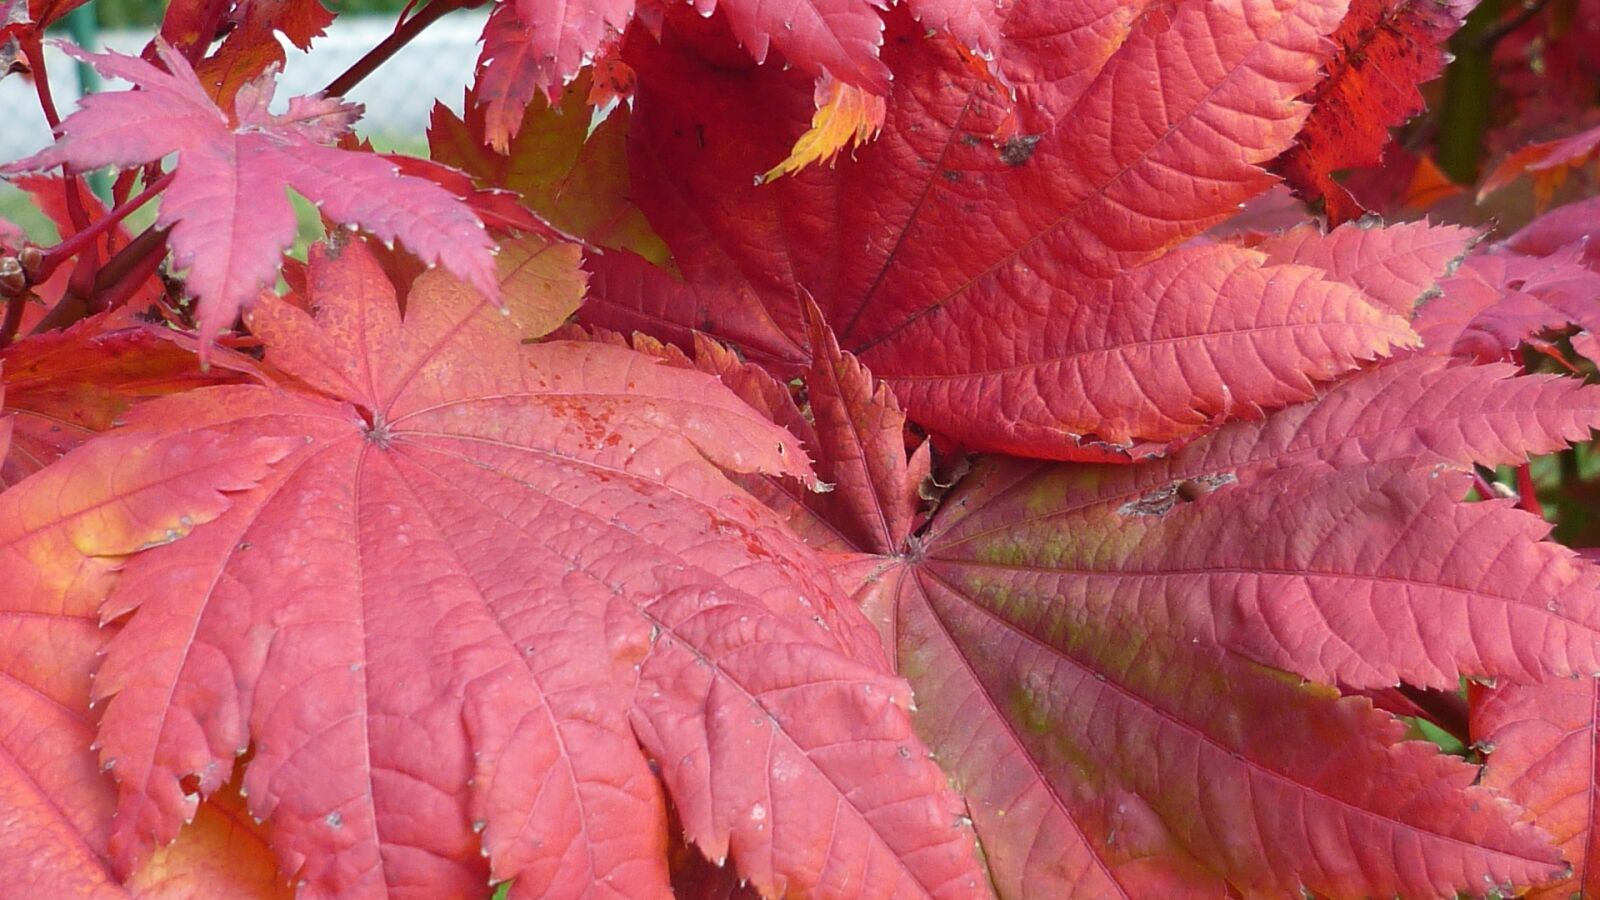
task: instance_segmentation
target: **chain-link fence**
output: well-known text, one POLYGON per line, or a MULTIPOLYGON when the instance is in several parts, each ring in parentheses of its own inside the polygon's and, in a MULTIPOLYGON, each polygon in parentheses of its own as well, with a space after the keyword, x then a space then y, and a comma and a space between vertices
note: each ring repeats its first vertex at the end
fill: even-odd
MULTIPOLYGON (((469 83, 485 18, 484 13, 462 12, 437 21, 350 93, 349 99, 367 104, 367 114, 356 130, 387 145, 419 146, 435 98, 459 112, 465 86, 469 83)), ((336 19, 328 34, 315 42, 309 55, 290 47, 278 94, 280 108, 286 97, 318 91, 392 31, 394 18, 344 18, 336 19)), ((5 124, 0 129, 0 160, 11 161, 34 152, 50 142, 50 133, 35 100, 32 83, 16 75, 0 80, 0 110, 4 111, 5 124)), ((59 52, 48 55, 50 82, 63 115, 76 105, 78 83, 72 60, 59 52)), ((138 53, 153 34, 154 29, 102 32, 102 46, 127 53, 138 53)), ((103 89, 118 89, 124 85, 109 83, 103 89)))

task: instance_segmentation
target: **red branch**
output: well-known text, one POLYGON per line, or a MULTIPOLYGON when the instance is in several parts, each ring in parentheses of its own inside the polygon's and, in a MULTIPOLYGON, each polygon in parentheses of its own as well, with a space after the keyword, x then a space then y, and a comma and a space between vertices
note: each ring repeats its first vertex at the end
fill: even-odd
POLYGON ((1531 473, 1530 464, 1524 463, 1516 468, 1517 488, 1519 496, 1518 505, 1521 509, 1543 518, 1544 515, 1542 505, 1538 499, 1535 485, 1531 473))
MULTIPOLYGON (((53 132, 60 126, 61 118, 54 101, 44 57, 43 44, 38 30, 29 30, 18 36, 19 41, 32 66, 34 84, 40 107, 53 132)), ((81 180, 76 175, 66 174, 65 201, 69 217, 76 231, 89 227, 90 220, 80 194, 81 180)))
POLYGON ((392 34, 376 45, 326 86, 322 93, 331 96, 343 96, 437 20, 455 10, 473 8, 482 4, 483 0, 467 0, 463 3, 456 0, 433 0, 397 26, 392 34))
POLYGON ((36 283, 46 280, 59 265, 80 252, 97 238, 116 225, 129 214, 143 205, 167 187, 173 180, 175 173, 168 173, 150 184, 138 195, 119 205, 87 228, 79 231, 46 252, 37 274, 33 279, 36 283))

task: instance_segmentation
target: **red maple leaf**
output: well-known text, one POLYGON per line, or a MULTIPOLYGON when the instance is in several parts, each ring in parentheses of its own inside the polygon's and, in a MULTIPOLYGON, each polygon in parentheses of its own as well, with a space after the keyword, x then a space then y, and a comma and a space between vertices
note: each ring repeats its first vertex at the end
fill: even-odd
MULTIPOLYGON (((1564 683, 1600 672, 1600 552, 1567 550, 1550 533, 1588 540, 1589 442, 1600 422, 1597 200, 1562 208, 1489 247, 1469 228, 1364 217, 1331 171, 1377 154, 1470 1, 1278 0, 776 0, 501 0, 462 117, 436 109, 429 160, 375 155, 349 132, 359 107, 315 95, 269 107, 280 35, 304 47, 330 18, 319 0, 175 0, 145 58, 81 55, 135 89, 89 98, 46 152, 8 168, 63 166, 26 184, 68 240, 52 249, 0 225, 0 894, 153 898, 434 896, 847 897, 1564 896, 1596 885, 1597 689, 1564 683), (284 257, 288 189, 322 199, 330 237, 303 262, 284 257), (74 172, 103 163, 125 167, 108 213, 74 172), (105 226, 164 190, 168 195, 147 239, 105 226), (1332 228, 1310 222, 1272 168, 1325 202, 1332 228), (185 268, 205 343, 167 293, 185 268), (1417 739, 1431 722, 1463 743, 1454 754, 1417 739), (494 249, 475 220, 524 235, 494 249), (1493 480, 1493 467, 1516 467, 1516 492, 1493 480), (590 104, 628 91, 601 121, 590 104)), ((1506 11, 1483 35, 1555 72, 1592 69, 1559 42, 1580 2, 1506 11)), ((37 28, 79 0, 11 0, 0 37, 41 65, 37 28)), ((336 83, 350 83, 454 0, 403 23, 336 83)), ((1378 178, 1417 203, 1437 187, 1416 158, 1378 178)), ((1590 133, 1539 153, 1585 161, 1590 133)))
POLYGON ((291 188, 313 201, 334 221, 357 224, 386 240, 399 239, 427 262, 439 262, 490 296, 495 292, 491 241, 471 210, 435 183, 399 174, 394 164, 377 156, 321 146, 345 134, 361 107, 318 96, 292 98, 284 115, 268 112, 274 88, 269 76, 240 91, 231 121, 208 97, 186 59, 158 40, 158 52, 167 72, 143 60, 114 53, 89 54, 67 49, 106 75, 130 81, 139 89, 92 95, 62 124, 57 142, 35 155, 0 168, 10 174, 64 165, 72 173, 107 166, 135 166, 178 153, 176 178, 163 195, 157 225, 169 228, 174 263, 187 270, 187 289, 200 299, 201 337, 206 344, 276 278, 281 254, 296 238, 296 220, 285 189, 291 188))
POLYGON ((257 483, 293 442, 173 422, 163 436, 117 433, 80 448, 54 466, 0 492, 0 628, 7 639, 0 663, 0 790, 7 814, 0 818, 0 871, 6 872, 6 892, 19 896, 172 897, 201 896, 193 879, 204 873, 210 896, 270 896, 257 888, 277 883, 268 854, 250 825, 209 804, 198 811, 197 825, 122 886, 113 877, 106 840, 116 798, 114 785, 104 778, 91 750, 96 722, 90 699, 94 662, 116 629, 100 618, 98 607, 124 560, 141 549, 170 542, 226 511, 232 495, 257 483), (205 872, 188 865, 197 858, 211 860, 205 872))
MULTIPOLYGON (((279 33, 298 49, 309 50, 312 40, 322 35, 334 16, 317 0, 175 0, 166 6, 158 38, 171 44, 193 61, 201 83, 217 104, 230 109, 240 88, 263 73, 286 62, 284 47, 278 40, 279 33), (224 33, 221 45, 207 55, 206 50, 224 33)), ((159 57, 154 42, 142 55, 153 62, 159 57)))
MULTIPOLYGON (((880 138, 827 168, 754 187, 752 178, 786 156, 812 115, 809 81, 769 66, 745 72, 705 61, 693 48, 709 40, 693 17, 669 19, 662 44, 635 29, 624 56, 639 74, 631 139, 635 198, 674 252, 682 283, 620 253, 594 259, 596 296, 582 313, 593 324, 687 342, 694 331, 709 333, 782 371, 809 363, 801 302, 813 297, 843 345, 888 382, 917 423, 976 448, 1055 458, 1146 457, 1231 418, 1309 398, 1317 383, 1416 340, 1405 320, 1358 288, 1309 265, 1275 263, 1259 251, 1223 244, 1179 245, 1224 218, 1273 179, 1256 166, 1287 147, 1302 117, 1293 99, 1315 81, 1322 35, 1334 27, 1339 5, 1315 0, 1281 5, 1250 0, 1236 5, 1195 3, 1140 17, 1121 43, 1061 62, 1092 69, 1058 128, 993 144, 991 137, 1011 106, 947 36, 928 36, 905 14, 892 14, 884 57, 897 76, 880 138)), ((1064 5, 1019 3, 1016 14, 1046 15, 1064 5)))
POLYGON ((597 884, 631 897, 667 894, 665 785, 691 842, 770 893, 851 887, 870 894, 976 895, 983 880, 941 774, 911 730, 908 697, 855 608, 836 601, 829 571, 767 510, 723 477, 723 470, 810 477, 800 444, 708 378, 627 350, 590 343, 524 344, 565 319, 582 294, 577 247, 530 240, 504 250, 506 314, 438 272, 417 279, 400 317, 389 285, 359 240, 314 258, 309 275, 312 315, 278 301, 258 305, 249 322, 289 384, 194 391, 139 407, 134 424, 209 423, 299 444, 261 487, 191 538, 131 560, 106 615, 136 614, 112 644, 95 681, 96 698, 107 700, 100 747, 121 788, 110 852, 122 872, 176 833, 197 799, 225 783, 237 752, 254 747, 243 780, 253 814, 266 818, 282 870, 323 896, 426 883, 434 893, 479 892, 486 879, 514 879, 513 895, 578 894, 597 884))
POLYGON ((1356 0, 1333 37, 1336 47, 1327 77, 1305 98, 1315 106, 1292 147, 1273 166, 1305 200, 1322 202, 1330 223, 1339 224, 1362 215, 1363 208, 1332 176, 1338 171, 1377 163, 1389 141, 1389 130, 1424 108, 1418 86, 1438 76, 1447 58, 1441 46, 1459 27, 1478 0, 1356 0))
MULTIPOLYGON (((1474 769, 1402 738, 1403 728, 1359 699, 1297 684, 1255 664, 1263 660, 1327 682, 1394 684, 1397 665, 1409 681, 1453 685, 1460 670, 1516 672, 1533 658, 1589 671, 1600 609, 1592 598, 1595 579, 1531 517, 1500 504, 1460 504, 1465 464, 1514 462, 1585 436, 1600 419, 1600 390, 1557 377, 1517 377, 1510 366, 1459 367, 1421 356, 1385 364, 1259 422, 1235 422, 1160 463, 1111 467, 986 460, 947 496, 925 528, 916 526, 921 451, 907 459, 895 400, 825 333, 813 331, 806 393, 815 427, 799 431, 836 490, 813 498, 773 481, 767 495, 813 543, 849 551, 838 563, 918 693, 917 725, 966 799, 1000 894, 1171 896, 1187 893, 1314 891, 1334 895, 1436 895, 1485 883, 1536 883, 1560 874, 1554 855, 1508 806, 1473 784, 1474 769), (1460 568, 1433 569, 1409 541, 1457 548, 1444 555, 1460 568), (1527 567, 1523 577, 1505 580, 1467 560, 1527 567), (1391 615, 1427 630, 1425 651, 1391 615), (1379 835, 1383 840, 1348 843, 1339 834, 1379 835), (1419 850, 1374 855, 1374 847, 1419 850), (1581 618, 1590 624, 1554 637, 1581 618)), ((785 390, 765 374, 702 342, 700 362, 781 422, 801 418, 785 390)))
POLYGON ((1536 203, 1541 209, 1548 205, 1554 193, 1565 181, 1570 171, 1583 169, 1600 153, 1600 127, 1596 127, 1565 138, 1528 145, 1507 156, 1485 179, 1478 192, 1480 200, 1487 195, 1506 186, 1522 175, 1527 174, 1533 179, 1536 203))
POLYGON ((215 352, 211 369, 202 372, 193 349, 175 332, 141 324, 115 323, 116 313, 90 317, 61 332, 45 332, 0 349, 0 384, 5 390, 5 408, 15 429, 9 453, 0 452, 0 487, 10 485, 52 463, 96 433, 120 424, 123 414, 140 400, 177 393, 197 387, 237 380, 241 368, 248 370, 250 361, 227 351, 215 352))
MULTIPOLYGON (((592 62, 635 15, 635 0, 580 0, 571 3, 548 0, 500 0, 485 26, 477 87, 478 99, 487 106, 491 144, 501 150, 519 131, 524 108, 541 92, 551 98, 586 65, 592 62)), ((824 75, 881 95, 889 90, 889 73, 877 57, 884 27, 873 7, 886 7, 882 0, 693 0, 691 5, 704 17, 720 9, 741 45, 759 64, 775 46, 788 62, 814 78, 824 75)), ((648 21, 658 20, 664 9, 653 5, 639 14, 648 21)))
POLYGON ((1487 758, 1483 771, 1483 781, 1525 807, 1535 823, 1551 834, 1572 868, 1566 877, 1525 894, 1531 900, 1562 900, 1593 895, 1600 886, 1600 853, 1596 853, 1596 800, 1600 798, 1600 755, 1600 722, 1595 714, 1600 705, 1600 681, 1584 679, 1529 686, 1507 685, 1494 689, 1475 687, 1472 692, 1472 736, 1487 758))

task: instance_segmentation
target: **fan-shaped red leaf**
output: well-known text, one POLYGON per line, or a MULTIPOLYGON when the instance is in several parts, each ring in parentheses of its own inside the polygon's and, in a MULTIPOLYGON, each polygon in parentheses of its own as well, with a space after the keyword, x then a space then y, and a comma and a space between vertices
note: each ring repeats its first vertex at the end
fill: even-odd
POLYGON ((386 240, 399 239, 427 262, 438 261, 489 296, 495 292, 491 241, 470 209, 434 183, 399 174, 393 164, 377 156, 319 146, 342 135, 359 114, 361 107, 315 96, 292 98, 284 115, 269 113, 273 84, 260 81, 240 91, 232 122, 208 97, 186 59, 157 42, 166 72, 143 60, 114 53, 94 54, 71 51, 107 76, 131 81, 139 90, 94 94, 63 123, 56 144, 0 170, 12 173, 65 165, 72 171, 143 164, 178 152, 177 176, 163 196, 157 224, 169 226, 174 262, 188 270, 187 288, 201 299, 201 332, 206 345, 257 294, 274 283, 282 251, 293 243, 297 226, 285 189, 291 188, 317 203, 324 213, 336 221, 358 224, 386 240))
MULTIPOLYGON (((918 726, 967 798, 995 884, 1003 895, 1131 896, 1310 890, 1337 895, 1434 894, 1501 882, 1531 884, 1557 875, 1561 866, 1533 830, 1515 824, 1515 811, 1472 784, 1474 772, 1417 744, 1400 744, 1402 728, 1358 699, 1341 699, 1250 664, 1240 654, 1328 666, 1322 677, 1344 677, 1359 652, 1325 635, 1352 628, 1370 656, 1407 666, 1420 657, 1403 628, 1355 625, 1368 610, 1381 617, 1420 603, 1480 602, 1491 615, 1415 614, 1420 627, 1455 632, 1429 644, 1515 668, 1540 655, 1564 616, 1528 602, 1560 593, 1593 620, 1592 582, 1533 519, 1495 505, 1455 503, 1463 486, 1441 487, 1417 461, 1517 460, 1586 435, 1600 419, 1600 390, 1561 378, 1517 378, 1510 366, 1450 367, 1441 359, 1415 356, 1342 382, 1318 401, 1225 427, 1166 461, 1135 466, 1063 466, 990 460, 946 499, 929 530, 895 553, 839 555, 835 560, 919 693, 918 726), (1330 610, 1325 621, 1279 628, 1261 645, 1240 637, 1281 618, 1296 596, 1330 610), (1475 602, 1451 580, 1486 571, 1471 560, 1526 567, 1503 584, 1484 578, 1475 602), (1424 531, 1434 546, 1456 542, 1447 569, 1433 570, 1403 542, 1424 531), (1510 639, 1527 653, 1479 653, 1464 629, 1488 648, 1510 639), (1298 654, 1261 652, 1272 640, 1307 640, 1298 654), (1380 833, 1390 840, 1349 842, 1337 835, 1380 833), (1399 784, 1431 784, 1426 801, 1399 784), (1206 547, 1228 561, 1207 572, 1206 547), (1339 582, 1336 590, 1310 587, 1322 577, 1339 582), (1354 599, 1379 584, 1377 603, 1354 599), (1287 562, 1303 551, 1318 561, 1287 562)), ((827 421, 878 421, 893 413, 892 398, 868 392, 869 376, 824 334, 812 335, 818 354, 809 387, 819 468, 892 453, 861 430, 820 427, 827 421), (849 372, 855 391, 828 390, 829 372, 849 372)), ((780 503, 802 532, 859 503, 835 492, 810 505, 780 503)), ((1569 631, 1567 650, 1593 655, 1592 628, 1569 631)), ((877 468, 877 492, 901 482, 891 465, 877 468)), ((725 380, 754 377, 730 368, 725 380)))
POLYGON ((1084 87, 1065 127, 992 145, 1008 105, 947 37, 927 37, 907 16, 892 14, 885 59, 898 75, 881 137, 835 166, 755 187, 750 180, 784 155, 810 118, 810 86, 769 67, 745 73, 709 64, 685 49, 670 19, 662 46, 641 33, 631 36, 624 53, 640 75, 631 139, 637 200, 661 231, 687 279, 682 284, 617 253, 594 260, 598 298, 584 309, 589 321, 623 330, 640 329, 684 342, 695 329, 735 342, 754 358, 791 370, 809 363, 801 300, 813 296, 843 345, 891 385, 916 421, 975 447, 1052 457, 1147 454, 1231 417, 1308 398, 1315 383, 1414 340, 1404 320, 1310 266, 1270 265, 1262 253, 1229 246, 1171 247, 1226 216, 1271 179, 1254 165, 1286 146, 1301 117, 1292 98, 1314 81, 1320 36, 1333 27, 1336 7, 1316 0, 1277 5, 1243 1, 1180 4, 1168 15, 1147 14, 1084 87))
POLYGON ((800 445, 706 377, 601 343, 522 344, 554 326, 576 302, 583 284, 572 245, 503 251, 501 265, 547 281, 541 289, 505 285, 509 316, 436 272, 415 282, 402 320, 381 274, 359 241, 311 266, 313 317, 281 303, 263 304, 250 320, 274 364, 323 396, 281 388, 216 388, 142 407, 148 420, 218 421, 303 442, 274 479, 188 543, 131 564, 109 612, 137 611, 108 654, 95 693, 110 700, 102 732, 104 758, 116 761, 121 814, 110 846, 123 867, 170 834, 194 803, 180 787, 192 775, 205 795, 226 779, 235 753, 254 745, 244 780, 253 813, 267 818, 280 863, 315 896, 427 883, 434 892, 479 890, 486 876, 514 880, 512 896, 666 893, 664 800, 646 758, 655 758, 691 841, 770 892, 849 886, 866 894, 972 894, 981 880, 941 776, 910 729, 905 685, 889 675, 856 610, 836 604, 828 572, 771 514, 725 479, 720 470, 809 475, 800 445))
MULTIPOLYGON (((107 638, 97 610, 125 559, 143 549, 173 541, 228 509, 231 493, 251 487, 291 448, 285 440, 173 423, 166 435, 114 434, 95 441, 0 494, 0 629, 5 638, 0 658, 0 799, 7 813, 0 817, 0 877, 17 896, 127 896, 111 874, 105 846, 116 794, 89 750, 95 731, 89 703, 94 666, 107 638)), ((222 892, 241 885, 219 879, 211 888, 222 892)), ((181 892, 152 890, 151 896, 186 896, 181 892)))

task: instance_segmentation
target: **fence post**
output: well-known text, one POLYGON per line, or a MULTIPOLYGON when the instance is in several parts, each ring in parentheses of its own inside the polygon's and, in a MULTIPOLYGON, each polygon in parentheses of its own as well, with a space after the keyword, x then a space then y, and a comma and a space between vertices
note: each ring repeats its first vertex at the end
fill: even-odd
MULTIPOLYGON (((94 3, 88 3, 71 11, 64 20, 72 40, 86 51, 97 51, 99 47, 99 22, 94 3)), ((80 97, 98 91, 102 85, 98 72, 85 62, 78 61, 75 65, 80 97)), ((87 175, 88 183, 93 193, 110 207, 111 179, 108 170, 100 169, 87 175)))

